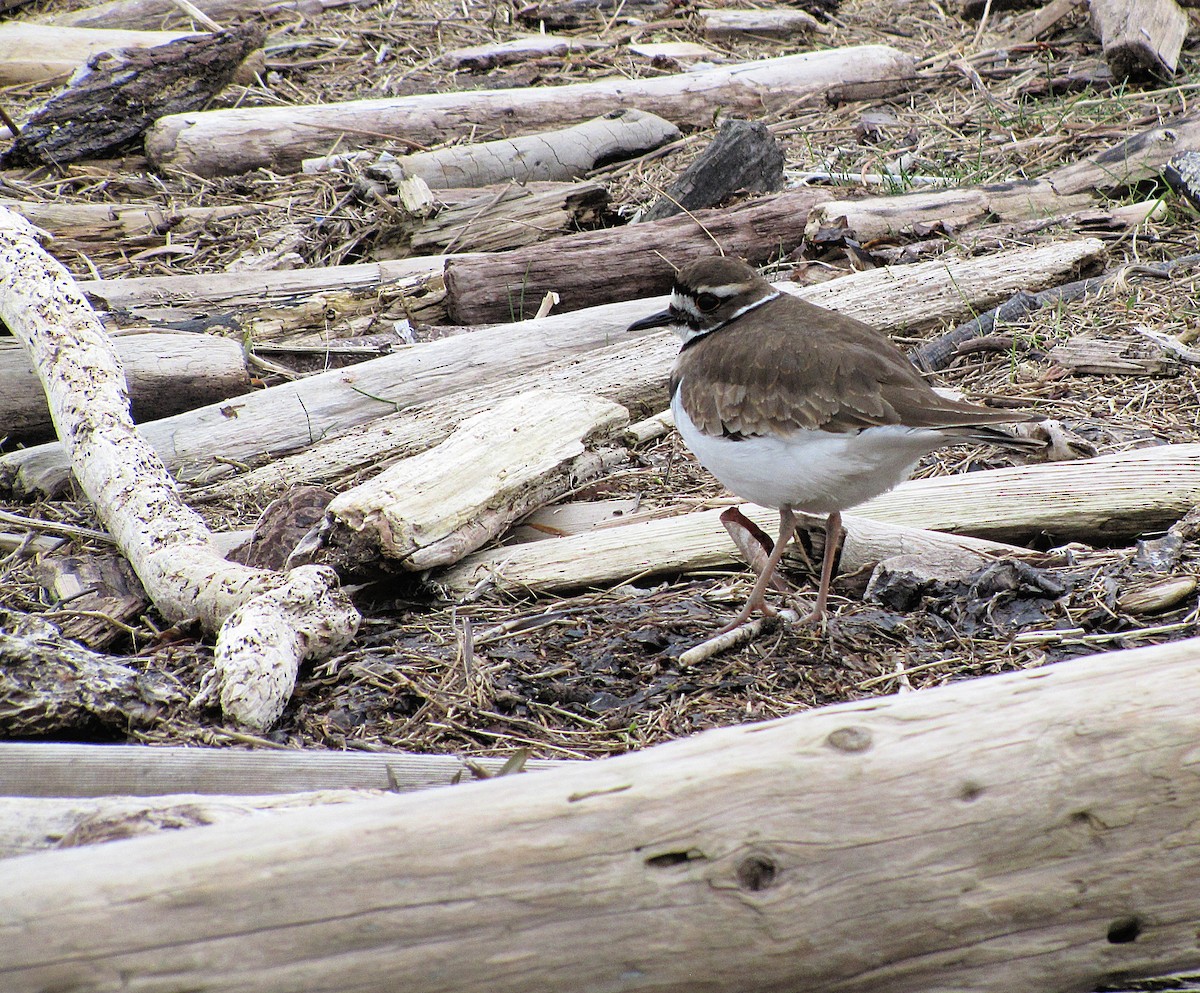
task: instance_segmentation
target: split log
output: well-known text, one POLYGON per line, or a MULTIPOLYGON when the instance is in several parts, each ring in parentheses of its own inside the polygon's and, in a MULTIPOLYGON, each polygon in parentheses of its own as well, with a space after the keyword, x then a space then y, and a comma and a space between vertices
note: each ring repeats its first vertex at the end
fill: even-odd
POLYGON ((656 221, 575 234, 504 254, 449 258, 445 267, 446 307, 450 321, 463 325, 506 321, 529 312, 547 291, 559 293, 559 312, 670 292, 676 267, 691 257, 715 252, 714 240, 727 253, 759 266, 798 247, 804 239, 804 222, 811 208, 830 199, 830 191, 812 188, 790 191, 722 209, 709 209, 656 221))
MULTIPOLYGON (((134 420, 143 423, 249 392, 251 386, 241 343, 211 335, 176 333, 121 334, 113 339, 114 349, 127 378, 134 420)), ((55 436, 42 387, 24 349, 0 341, 0 421, 8 438, 26 444, 55 436)))
MULTIPOLYGON (((677 574, 733 565, 743 561, 722 525, 720 510, 710 510, 671 517, 625 522, 560 538, 553 538, 474 553, 449 569, 429 576, 428 586, 449 599, 458 599, 488 588, 519 595, 616 586, 636 576, 677 574)), ((842 521, 847 534, 840 555, 840 571, 844 574, 875 567, 881 561, 901 555, 918 555, 964 575, 1000 558, 1028 556, 1034 553, 1002 542, 941 534, 914 526, 901 526, 849 513, 842 521)), ((778 512, 746 505, 740 509, 751 521, 771 535, 778 531, 778 512)), ((800 513, 797 528, 815 536, 824 535, 824 518, 800 513)), ((789 548, 784 564, 796 569, 799 560, 789 548)))
POLYGON ((1078 336, 1056 345, 1046 354, 1049 361, 1077 375, 1172 376, 1180 373, 1179 357, 1166 353, 1159 345, 1141 338, 1134 341, 1078 336))
POLYGON ((431 94, 303 107, 239 108, 161 118, 147 136, 146 153, 159 168, 178 168, 204 176, 239 173, 262 167, 288 172, 298 170, 304 158, 360 141, 360 134, 394 133, 428 146, 502 122, 514 131, 528 133, 604 115, 616 105, 644 110, 690 128, 710 126, 713 105, 720 104, 726 113, 760 114, 818 94, 835 82, 900 79, 914 75, 912 57, 882 45, 816 52, 643 80, 613 79, 562 86, 431 94))
POLYGON ((608 206, 608 188, 599 182, 543 183, 523 185, 512 184, 499 190, 482 192, 442 208, 412 235, 410 245, 412 252, 499 252, 550 240, 599 224, 608 206))
POLYGON ((564 56, 571 52, 580 51, 586 52, 610 47, 609 43, 599 40, 547 34, 522 35, 504 42, 453 49, 442 54, 438 59, 453 69, 480 72, 504 65, 540 58, 564 56))
POLYGON ((748 36, 753 37, 785 38, 811 34, 820 30, 820 24, 812 15, 803 10, 783 9, 754 10, 748 9, 701 9, 697 13, 703 24, 703 32, 707 38, 722 40, 751 40, 748 36))
POLYGON ((288 702, 299 661, 337 651, 353 637, 359 617, 343 593, 332 570, 316 567, 297 569, 287 576, 230 564, 212 547, 210 533, 201 518, 183 504, 161 460, 138 436, 128 413, 128 394, 123 375, 98 320, 66 271, 36 244, 36 231, 23 218, 0 210, 0 317, 30 352, 76 479, 163 616, 174 622, 198 617, 205 630, 219 632, 215 662, 225 711, 229 718, 260 728, 271 725, 288 702))
POLYGON ((502 993, 554 990, 696 991, 711 993, 799 989, 902 993, 1065 993, 1200 966, 1194 926, 1200 852, 1190 833, 1200 794, 1190 749, 1200 733, 1200 691, 1194 678, 1200 642, 1193 639, 831 707, 763 724, 715 730, 627 756, 419 794, 307 809, 187 832, 5 860, 5 900, 0 907, 0 982, 9 993, 61 988, 94 993, 123 984, 151 993, 195 987, 270 993, 319 988, 420 993, 483 988, 502 993))
POLYGON ((452 563, 507 531, 514 522, 531 511, 559 499, 576 486, 628 457, 624 449, 602 448, 630 421, 626 408, 596 396, 530 391, 495 404, 461 424, 451 436, 435 447, 389 467, 364 484, 337 495, 329 505, 318 537, 321 547, 318 556, 307 548, 299 561, 318 560, 333 565, 342 574, 380 565, 418 572, 452 563))
POLYGON ((1148 74, 1169 80, 1175 73, 1181 48, 1188 32, 1189 23, 1187 15, 1174 0, 1089 0, 1092 28, 1102 41, 1105 58, 1114 76, 1120 79, 1148 74))
MULTIPOLYGON (((521 183, 575 180, 601 164, 636 157, 677 139, 681 135, 675 125, 655 115, 631 109, 612 112, 573 127, 511 139, 463 144, 399 157, 388 156, 367 167, 368 175, 397 184, 408 177, 420 177, 433 189, 480 186, 513 181, 521 183)), ((314 172, 324 160, 304 160, 303 171, 314 172)))
POLYGON ((150 49, 129 49, 97 56, 88 61, 88 73, 74 77, 67 87, 34 113, 0 160, 6 166, 56 165, 84 158, 101 156, 118 150, 143 134, 157 117, 200 109, 231 80, 239 65, 262 44, 264 30, 251 24, 222 34, 187 36, 150 49))
MULTIPOLYGON (((924 550, 911 544, 926 530, 1013 543, 1048 535, 1058 541, 1129 541, 1145 532, 1170 526, 1200 501, 1200 445, 1160 446, 1092 459, 977 472, 906 482, 887 494, 854 508, 844 522, 850 534, 866 520, 922 532, 902 531, 896 539, 867 532, 860 557, 849 538, 843 554, 843 572, 893 555, 919 554, 924 550)), ((637 575, 692 571, 735 562, 734 547, 726 538, 713 511, 641 523, 627 523, 574 536, 476 553, 431 581, 452 596, 462 596, 486 581, 502 589, 540 592, 615 585, 637 575)), ((747 516, 770 534, 778 527, 777 511, 745 508, 747 516)))
MULTIPOLYGON (((445 397, 460 390, 485 387, 508 375, 528 375, 535 369, 580 353, 635 340, 626 331, 630 322, 665 304, 665 299, 621 303, 484 330, 426 343, 406 351, 251 394, 239 399, 235 418, 223 403, 141 426, 140 434, 180 473, 196 480, 212 470, 222 475, 232 471, 226 462, 212 468, 213 455, 242 461, 267 452, 282 452, 308 446, 317 438, 375 419, 391 404, 401 408, 445 397)), ((820 305, 836 309, 883 328, 917 328, 986 308, 1020 288, 1039 288, 1095 263, 1104 253, 1104 245, 1092 238, 987 256, 871 270, 810 287, 780 286, 820 305)), ((58 447, 51 444, 0 456, 0 484, 26 492, 58 490, 69 481, 69 469, 58 447)), ((651 372, 665 381, 669 361, 651 372)), ((656 332, 666 341, 670 332, 656 332)))
POLYGON ((130 624, 143 614, 149 605, 149 598, 125 559, 114 553, 89 552, 83 555, 41 555, 35 564, 35 573, 39 584, 59 607, 54 613, 54 620, 63 638, 78 642, 91 649, 105 650, 117 640, 128 636, 130 624))
MULTIPOLYGON (((203 795, 249 795, 347 789, 407 792, 455 784, 500 773, 508 761, 502 758, 459 758, 451 756, 385 752, 170 747, 127 745, 92 745, 51 742, 0 742, 0 796, 77 798, 110 796, 145 797, 184 792, 203 795)), ((532 771, 562 765, 562 760, 528 760, 521 767, 532 771)))
MULTIPOLYGON (((77 10, 45 14, 38 19, 40 23, 81 27, 115 27, 135 29, 151 29, 176 24, 191 24, 191 19, 174 0, 113 0, 77 10)), ((348 6, 367 7, 375 5, 378 0, 201 0, 204 11, 211 19, 241 21, 257 15, 294 11, 311 17, 325 10, 348 6)))
POLYGON ((37 82, 69 75, 98 54, 118 49, 153 48, 190 35, 194 32, 146 31, 52 27, 25 21, 8 21, 0 24, 0 85, 37 82))
POLYGON ((644 212, 638 220, 650 221, 667 217, 686 211, 718 206, 739 192, 773 193, 783 187, 784 152, 776 139, 763 123, 734 119, 724 121, 717 135, 696 160, 673 182, 664 195, 644 212))

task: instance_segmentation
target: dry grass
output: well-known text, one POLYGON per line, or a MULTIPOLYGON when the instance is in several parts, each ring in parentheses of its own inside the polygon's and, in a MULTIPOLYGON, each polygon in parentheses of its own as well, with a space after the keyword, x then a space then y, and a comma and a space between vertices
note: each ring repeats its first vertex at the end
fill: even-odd
MULTIPOLYGON (((553 600, 498 600, 446 608, 384 582, 358 594, 367 621, 352 651, 303 673, 292 704, 270 740, 295 746, 502 754, 521 747, 546 758, 607 755, 725 724, 776 717, 824 704, 1047 663, 1078 654, 1181 637, 1196 631, 1196 597, 1159 616, 1128 616, 1115 608, 1119 592, 1156 578, 1134 548, 1082 550, 1055 574, 1067 591, 1057 600, 1024 595, 980 600, 949 588, 912 611, 898 611, 861 600, 861 582, 840 585, 836 620, 826 641, 807 629, 777 630, 747 647, 689 668, 678 657, 730 615, 749 588, 744 570, 645 581, 553 600), (1020 633, 1057 628, 1069 633, 1030 641, 1020 633)), ((880 104, 807 104, 764 119, 785 147, 789 172, 898 173, 893 185, 867 192, 900 192, 916 177, 970 184, 1035 176, 1190 108, 1197 83, 1113 85, 1094 79, 1103 61, 1083 22, 1067 22, 1046 44, 1013 46, 1034 13, 994 15, 981 33, 931 3, 849 0, 817 41, 821 47, 882 42, 916 54, 928 75, 922 87, 880 104)), ((387 220, 353 175, 280 176, 262 172, 222 180, 155 174, 133 153, 127 158, 46 171, 0 174, 0 196, 76 203, 150 202, 168 208, 245 204, 260 212, 210 223, 171 242, 174 252, 146 251, 146 245, 65 243, 57 249, 76 275, 110 278, 223 271, 273 232, 290 231, 307 266, 371 259, 387 236, 387 220)), ((649 76, 668 70, 617 46, 597 53, 507 66, 479 74, 446 71, 438 60, 442 51, 518 35, 512 8, 481 2, 436 0, 335 10, 313 20, 282 14, 273 21, 263 85, 227 90, 223 105, 298 104, 475 87, 546 86, 612 75, 649 76)), ((1064 421, 1104 453, 1164 442, 1200 441, 1196 366, 1182 365, 1168 378, 1064 376, 1044 356, 1054 342, 1083 334, 1135 341, 1139 324, 1188 340, 1195 336, 1197 274, 1186 268, 1163 280, 1138 274, 1094 297, 1037 312, 1010 329, 1000 351, 965 353, 939 378, 973 396, 1007 396, 1064 421)), ((645 507, 688 508, 723 495, 672 438, 638 450, 633 465, 583 496, 637 495, 645 507)), ((701 151, 714 131, 690 133, 669 150, 598 171, 623 215, 650 201, 701 151)), ((1142 227, 1134 238, 1109 232, 1114 262, 1153 262, 1197 251, 1193 209, 1172 202, 1165 218, 1142 227)), ((116 646, 135 665, 165 669, 194 689, 209 662, 209 648, 186 637, 165 644, 151 615, 116 646)), ((247 740, 220 727, 217 712, 180 710, 128 735, 137 741, 227 744, 247 740)), ((36 613, 53 609, 31 561, 17 556, 0 564, 0 606, 36 613)), ((645 26, 598 23, 576 32, 616 41, 702 40, 693 17, 685 14, 645 26)), ((992 454, 954 450, 926 461, 923 476, 999 464, 992 454)), ((8 510, 96 526, 86 505, 62 501, 8 510)), ((0 91, 0 102, 18 118, 48 97, 54 87, 33 85, 0 91)), ((788 43, 757 42, 716 49, 721 57, 750 58, 792 51, 788 43)), ((260 506, 206 508, 218 524, 251 520, 260 506)), ((1174 573, 1200 575, 1200 554, 1192 535, 1174 573)), ((819 261, 836 272, 849 267, 836 253, 819 261)))

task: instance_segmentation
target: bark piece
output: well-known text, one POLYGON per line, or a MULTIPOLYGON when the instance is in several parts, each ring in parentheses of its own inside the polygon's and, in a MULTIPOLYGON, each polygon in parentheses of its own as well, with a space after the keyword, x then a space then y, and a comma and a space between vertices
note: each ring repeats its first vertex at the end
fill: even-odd
MULTIPOLYGON (((251 389, 243 348, 238 342, 212 335, 149 332, 140 334, 118 335, 113 341, 117 357, 127 377, 135 422, 150 421, 243 394, 251 389)), ((54 438, 54 430, 40 382, 24 350, 0 340, 0 422, 9 438, 26 444, 54 438)))
POLYGON ((76 479, 162 614, 173 622, 197 617, 206 631, 219 631, 214 665, 227 716, 258 729, 271 725, 288 702, 300 661, 338 650, 354 636, 359 616, 339 588, 333 571, 314 566, 284 575, 229 564, 212 546, 210 533, 200 517, 183 504, 162 460, 138 437, 128 413, 128 394, 123 376, 97 318, 65 270, 40 249, 35 230, 23 218, 0 210, 0 317, 30 352, 76 479))
POLYGON ((106 648, 126 633, 120 626, 141 614, 149 604, 149 599, 127 563, 120 556, 94 553, 87 556, 42 556, 36 565, 39 582, 60 605, 57 619, 61 635, 97 651, 106 648))
POLYGON ((633 109, 616 111, 569 128, 511 139, 456 145, 433 151, 383 159, 367 169, 369 174, 394 182, 417 175, 433 189, 477 186, 514 181, 520 183, 575 180, 601 164, 638 156, 679 138, 679 128, 658 116, 633 109))
POLYGON ((608 190, 603 184, 582 182, 573 184, 512 185, 497 191, 488 191, 444 208, 424 223, 410 240, 413 252, 498 252, 546 241, 599 223, 608 205, 608 190))
POLYGON ((622 431, 628 422, 626 408, 598 397, 531 391, 499 403, 468 420, 440 445, 388 468, 363 485, 338 495, 328 506, 328 525, 322 529, 323 561, 334 561, 340 570, 357 570, 383 558, 387 564, 414 572, 451 564, 500 534, 523 515, 555 500, 614 460, 595 457, 598 444, 622 431), (469 465, 469 477, 461 470, 469 465))
POLYGON ((775 192, 783 187, 784 153, 776 140, 764 124, 740 120, 729 120, 722 125, 717 135, 704 151, 642 216, 644 222, 668 217, 683 211, 717 206, 739 192, 775 192))
POLYGON ((453 49, 442 54, 439 60, 458 70, 485 71, 500 66, 537 58, 560 57, 575 51, 592 51, 609 47, 608 43, 599 40, 542 34, 522 36, 503 42, 453 49))
POLYGON ((0 734, 6 737, 34 737, 68 732, 85 733, 101 727, 119 731, 151 724, 167 709, 183 705, 187 698, 174 678, 150 669, 134 670, 117 659, 93 652, 65 638, 55 626, 36 617, 3 610, 0 614, 0 716, 0 734))
MULTIPOLYGON (((394 408, 435 400, 467 388, 487 389, 499 379, 519 375, 583 353, 636 340, 625 332, 630 322, 662 306, 664 299, 618 303, 577 314, 560 314, 528 323, 502 326, 422 344, 410 350, 240 397, 233 412, 224 403, 141 426, 140 433, 170 464, 194 479, 232 472, 226 461, 213 468, 213 453, 238 460, 305 447, 327 434, 370 421, 394 408)), ((812 302, 848 313, 884 328, 916 328, 989 307, 1021 287, 1042 287, 1094 265, 1104 252, 1104 244, 1092 238, 968 259, 948 259, 859 273, 813 287, 788 287, 812 302)), ((26 492, 55 490, 69 481, 69 466, 58 446, 40 446, 0 457, 0 483, 26 492)), ((665 384, 670 350, 656 352, 662 365, 645 371, 665 384)), ((658 342, 671 342, 670 332, 658 332, 658 342)))
POLYGON ((906 79, 915 72, 912 57, 886 46, 866 46, 816 52, 642 80, 612 79, 562 86, 431 94, 304 107, 246 108, 162 117, 147 135, 146 153, 159 168, 179 168, 205 176, 239 173, 262 167, 294 172, 306 157, 325 153, 331 146, 345 147, 367 132, 399 134, 428 146, 503 123, 511 131, 530 133, 611 113, 614 104, 656 114, 681 127, 709 127, 714 105, 720 104, 726 113, 760 114, 819 94, 835 82, 906 79))
MULTIPOLYGON (((174 0, 113 0, 107 3, 100 3, 78 10, 44 14, 38 19, 40 23, 84 27, 116 27, 138 29, 151 29, 174 24, 188 25, 192 21, 174 0)), ((359 7, 373 6, 378 0, 202 0, 203 11, 212 19, 239 21, 261 14, 295 11, 309 17, 319 15, 322 11, 346 6, 359 7)))
POLYGON ((702 22, 705 36, 714 39, 729 40, 749 36, 779 38, 786 38, 814 33, 819 30, 819 22, 810 14, 803 10, 791 9, 745 9, 701 9, 697 12, 702 22))
POLYGON ((1093 29, 1102 41, 1105 58, 1114 75, 1119 79, 1146 74, 1169 79, 1175 74, 1182 45, 1187 35, 1189 23, 1186 13, 1172 0, 1090 0, 1090 10, 1093 29))
POLYGON ((69 75, 99 54, 119 49, 144 49, 156 47, 189 36, 191 32, 107 30, 47 26, 23 21, 0 22, 0 85, 38 82, 69 75))
POLYGON ((1193 639, 831 707, 767 723, 716 730, 619 758, 413 795, 307 809, 91 849, 48 852, 7 862, 0 934, 0 977, 9 993, 65 988, 91 993, 123 983, 150 993, 196 988, 283 993, 303 989, 526 992, 547 989, 695 991, 701 975, 706 993, 758 990, 837 990, 843 993, 1065 993, 1200 965, 1194 925, 1200 857, 1188 839, 1200 793, 1187 745, 1200 737, 1200 697, 1194 676, 1200 643, 1193 639))
POLYGON ((58 164, 107 154, 140 137, 155 120, 167 114, 198 110, 230 81, 239 64, 262 43, 264 31, 254 25, 221 34, 190 36, 153 48, 103 54, 88 61, 89 72, 74 81, 34 114, 0 160, 7 167, 58 164))

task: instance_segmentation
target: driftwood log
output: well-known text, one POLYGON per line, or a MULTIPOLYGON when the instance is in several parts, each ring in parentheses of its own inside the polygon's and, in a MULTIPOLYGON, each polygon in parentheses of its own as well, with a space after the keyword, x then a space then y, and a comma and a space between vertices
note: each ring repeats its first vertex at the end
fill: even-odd
MULTIPOLYGON (((198 480, 204 470, 230 471, 227 464, 213 466, 214 456, 244 460, 266 452, 282 452, 307 446, 329 433, 347 429, 388 413, 391 407, 431 401, 465 389, 477 389, 508 375, 528 375, 536 368, 592 350, 631 341, 625 330, 630 322, 662 305, 662 299, 614 304, 577 314, 564 314, 442 339, 346 369, 336 370, 239 398, 236 418, 220 404, 141 426, 141 434, 179 474, 198 480)), ((991 306, 1020 288, 1040 288, 1098 262, 1105 250, 1098 240, 1084 239, 975 258, 872 270, 811 287, 795 288, 800 296, 883 327, 920 327, 932 320, 949 319, 991 306)), ((49 445, 0 456, 0 483, 26 492, 57 490, 69 480, 68 464, 58 446, 49 445)), ((665 382, 667 364, 652 372, 665 382)))
POLYGON ((497 993, 571 989, 724 993, 800 989, 869 993, 1064 993, 1200 965, 1194 932, 1200 853, 1192 831, 1200 790, 1192 753, 1200 732, 1199 641, 1195 639, 831 707, 764 724, 716 730, 619 758, 409 795, 285 813, 186 832, 5 860, 5 899, 0 905, 0 984, 10 993, 62 988, 98 993, 122 983, 152 993, 195 987, 280 993, 319 988, 440 993, 485 987, 497 993))
MULTIPOLYGON (((84 27, 115 27, 137 29, 151 29, 173 24, 190 25, 191 19, 175 0, 112 0, 77 10, 44 14, 39 19, 40 23, 84 27)), ((242 21, 259 14, 281 11, 296 11, 307 16, 338 7, 353 6, 363 7, 372 6, 377 0, 202 0, 202 8, 207 17, 218 20, 242 21)))
POLYGON ((711 39, 730 40, 747 40, 747 36, 784 38, 799 35, 808 35, 818 30, 819 22, 807 11, 790 9, 701 9, 697 13, 702 23, 705 36, 711 39))
POLYGON ((147 136, 146 153, 159 168, 178 168, 206 176, 239 173, 263 167, 289 172, 299 169, 304 158, 326 153, 330 148, 356 144, 359 135, 369 132, 395 134, 427 146, 482 128, 491 133, 499 121, 516 134, 534 132, 603 115, 618 105, 655 113, 682 127, 708 127, 715 104, 729 113, 759 113, 816 95, 832 84, 849 81, 903 79, 914 74, 912 57, 882 45, 822 51, 643 80, 606 80, 562 86, 431 94, 303 107, 245 108, 169 116, 159 120, 147 136))
MULTIPOLYGON (((119 335, 112 342, 127 379, 135 422, 151 421, 248 392, 251 384, 241 343, 212 335, 148 333, 119 335)), ((9 439, 27 444, 55 437, 42 387, 24 349, 0 341, 0 423, 9 439)))
POLYGON ((608 43, 592 39, 546 34, 523 35, 508 41, 454 49, 442 53, 438 59, 456 70, 485 71, 498 66, 537 58, 560 57, 574 51, 586 52, 609 47, 608 43))
POLYGON ((218 633, 215 664, 223 707, 229 718, 259 728, 271 725, 288 701, 300 661, 334 652, 353 638, 359 616, 340 589, 334 571, 319 567, 298 568, 287 575, 243 567, 226 561, 212 545, 211 535, 201 518, 182 503, 174 484, 156 453, 139 437, 129 416, 127 386, 100 323, 63 267, 43 252, 36 240, 37 232, 23 218, 0 210, 0 317, 28 349, 76 479, 163 616, 174 622, 197 618, 207 631, 218 633))

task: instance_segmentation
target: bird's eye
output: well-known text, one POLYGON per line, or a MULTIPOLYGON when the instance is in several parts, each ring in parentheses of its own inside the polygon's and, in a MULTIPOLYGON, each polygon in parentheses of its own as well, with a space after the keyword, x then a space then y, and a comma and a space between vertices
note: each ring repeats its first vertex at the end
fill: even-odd
POLYGON ((696 296, 695 301, 700 310, 705 313, 715 310, 720 305, 721 300, 716 294, 709 292, 702 292, 696 296))

